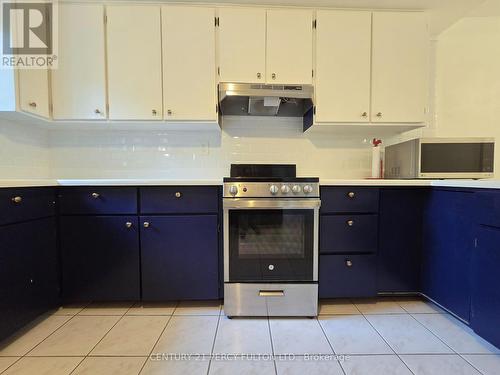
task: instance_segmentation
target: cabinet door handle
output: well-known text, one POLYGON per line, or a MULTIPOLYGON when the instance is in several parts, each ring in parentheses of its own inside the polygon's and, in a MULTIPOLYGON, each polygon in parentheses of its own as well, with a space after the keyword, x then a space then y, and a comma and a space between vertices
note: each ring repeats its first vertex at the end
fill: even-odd
POLYGON ((381 118, 383 114, 381 113, 383 112, 379 112, 375 115, 380 118, 381 118))
POLYGON ((273 78, 271 79, 276 79, 276 73, 272 73, 271 77, 273 78))
POLYGON ((259 71, 257 74, 257 78, 260 79, 261 79, 261 74, 259 71))
POLYGON ((349 227, 352 227, 354 225, 354 221, 353 220, 349 220, 346 222, 349 227))
POLYGON ((157 115, 157 112, 154 108, 152 111, 152 115, 155 116, 157 115))
POLYGON ((150 227, 150 223, 148 222, 144 222, 143 225, 144 228, 149 228, 150 227))
POLYGON ((176 192, 175 195, 176 198, 181 198, 182 197, 182 193, 180 192, 176 192))
POLYGON ((96 199, 100 197, 100 194, 95 192, 94 192, 90 195, 95 199, 96 199))
POLYGON ((368 116, 368 113, 366 112, 364 112, 360 115, 365 118, 368 116))
POLYGON ((126 228, 131 228, 132 226, 132 222, 126 222, 125 224, 126 228))
POLYGON ((351 267, 353 266, 353 262, 351 260, 347 259, 346 262, 345 261, 347 267, 351 267))
POLYGON ((11 197, 11 201, 16 204, 21 203, 22 199, 22 197, 20 196, 16 196, 12 198, 11 197))
POLYGON ((29 102, 29 106, 34 108, 38 107, 37 106, 36 102, 29 102))
POLYGON ((350 192, 346 195, 350 198, 353 199, 355 197, 355 193, 354 192, 350 192))
POLYGON ((167 110, 167 115, 170 116, 173 114, 172 110, 170 109, 167 110))

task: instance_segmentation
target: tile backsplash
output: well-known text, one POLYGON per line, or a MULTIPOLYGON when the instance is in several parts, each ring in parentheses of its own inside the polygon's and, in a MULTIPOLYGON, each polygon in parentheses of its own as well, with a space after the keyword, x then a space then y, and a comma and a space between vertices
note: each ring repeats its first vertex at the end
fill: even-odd
POLYGON ((347 136, 316 134, 311 135, 303 134, 301 127, 301 119, 257 118, 241 118, 225 119, 222 132, 202 132, 197 131, 129 130, 49 130, 50 177, 63 179, 108 178, 156 178, 179 179, 219 179, 228 175, 230 163, 297 163, 298 174, 302 176, 318 176, 322 178, 363 178, 369 176, 371 168, 371 153, 369 140, 359 136, 347 136))

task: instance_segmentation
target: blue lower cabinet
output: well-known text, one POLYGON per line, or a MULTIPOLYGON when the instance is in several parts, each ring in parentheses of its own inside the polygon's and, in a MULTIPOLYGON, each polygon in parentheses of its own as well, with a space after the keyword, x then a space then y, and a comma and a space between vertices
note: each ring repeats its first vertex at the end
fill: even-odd
POLYGON ((475 199, 474 192, 470 191, 438 190, 433 190, 427 200, 424 215, 424 231, 422 259, 422 292, 467 322, 470 318, 471 274, 471 256, 474 250, 475 230, 476 226, 474 221, 475 199))
POLYGON ((218 270, 218 215, 173 215, 171 216, 144 216, 140 217, 141 225, 141 254, 142 276, 142 292, 143 300, 155 301, 164 300, 191 299, 217 299, 219 295, 218 270))
POLYGON ((376 285, 376 255, 371 254, 367 255, 321 255, 319 261, 319 298, 352 297, 371 297, 376 296, 377 292, 376 285))
POLYGON ((4 338, 49 309, 54 308, 59 303, 59 284, 58 261, 56 238, 56 227, 54 218, 46 218, 28 222, 9 225, 0 228, 0 339, 4 338))
POLYGON ((471 325, 475 332, 499 348, 500 348, 500 258, 500 228, 482 227, 478 230, 477 247, 473 252, 472 261, 472 280, 471 303, 471 325))
POLYGON ((379 243, 377 263, 377 286, 379 292, 420 292, 420 271, 422 244, 423 218, 423 205, 425 197, 428 192, 426 189, 381 189, 380 196, 379 229, 379 243))
POLYGON ((63 296, 66 301, 97 301, 140 300, 140 262, 138 216, 62 216, 60 220, 60 242, 62 262, 62 288, 63 296))

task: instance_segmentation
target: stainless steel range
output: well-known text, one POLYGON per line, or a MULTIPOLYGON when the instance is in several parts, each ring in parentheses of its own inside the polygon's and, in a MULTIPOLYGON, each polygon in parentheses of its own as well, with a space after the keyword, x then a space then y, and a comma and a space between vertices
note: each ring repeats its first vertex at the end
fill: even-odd
POLYGON ((318 307, 318 224, 320 203, 318 178, 297 178, 295 165, 240 165, 231 165, 231 177, 224 179, 223 207, 224 211, 224 307, 226 316, 316 316, 318 307))

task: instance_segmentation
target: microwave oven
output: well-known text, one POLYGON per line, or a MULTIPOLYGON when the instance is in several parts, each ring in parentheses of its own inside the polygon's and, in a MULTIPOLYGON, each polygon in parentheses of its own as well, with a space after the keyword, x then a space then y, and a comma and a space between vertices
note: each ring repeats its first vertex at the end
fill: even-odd
POLYGON ((494 138, 418 138, 385 147, 385 166, 384 177, 390 179, 445 179, 449 178, 462 179, 474 179, 491 178, 494 174, 494 138))

